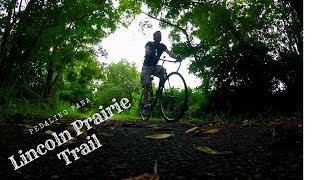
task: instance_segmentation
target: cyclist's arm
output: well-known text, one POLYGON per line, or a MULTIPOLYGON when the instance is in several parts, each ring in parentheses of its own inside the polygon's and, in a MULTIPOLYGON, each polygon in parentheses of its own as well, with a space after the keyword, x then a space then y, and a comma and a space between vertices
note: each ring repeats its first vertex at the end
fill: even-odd
POLYGON ((145 56, 147 56, 151 54, 151 50, 150 46, 145 46, 145 56))
POLYGON ((177 59, 178 56, 169 50, 167 49, 164 51, 172 58, 177 59))

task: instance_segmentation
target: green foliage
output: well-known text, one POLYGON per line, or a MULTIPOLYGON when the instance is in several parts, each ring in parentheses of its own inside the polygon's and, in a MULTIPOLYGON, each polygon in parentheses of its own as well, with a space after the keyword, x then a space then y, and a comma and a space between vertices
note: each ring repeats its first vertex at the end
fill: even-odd
POLYGON ((87 99, 93 99, 94 94, 93 93, 98 85, 94 83, 104 78, 103 74, 103 70, 97 62, 92 58, 88 56, 86 59, 84 56, 79 59, 73 62, 66 66, 66 67, 62 72, 61 79, 57 85, 56 90, 57 99, 68 102, 72 103, 76 103, 80 100, 87 99))
POLYGON ((102 70, 98 64, 96 58, 99 54, 95 51, 95 47, 102 39, 116 30, 119 25, 127 25, 137 14, 140 4, 132 0, 122 0, 118 2, 113 1, 89 0, 74 0, 62 1, 58 0, 42 1, 31 1, 0 1, 0 77, 0 89, 1 96, 0 107, 15 108, 7 105, 26 102, 40 101, 51 108, 55 108, 55 104, 67 102, 73 103, 85 98, 93 98, 93 94, 97 87, 97 83, 103 79, 102 70), (10 88, 10 92, 5 90, 10 88))
MULTIPOLYGON (((275 112, 302 111, 303 59, 302 16, 302 0, 295 1, 281 0, 246 0, 236 1, 222 0, 218 1, 168 0, 148 0, 138 1, 134 0, 104 1, 100 0, 40 1, 28 0, 30 1, 0 1, 0 82, 0 110, 2 114, 12 114, 20 112, 34 114, 41 114, 51 115, 82 99, 88 98, 93 100, 91 108, 112 104, 112 99, 128 98, 133 106, 122 115, 129 117, 138 117, 138 107, 141 91, 139 75, 135 65, 123 60, 118 63, 106 65, 97 63, 96 57, 105 51, 101 48, 97 51, 95 47, 102 39, 115 31, 119 25, 127 26, 139 12, 142 2, 150 8, 148 14, 162 18, 161 26, 166 27, 174 25, 181 28, 173 28, 170 34, 173 44, 172 51, 192 60, 189 70, 203 80, 200 89, 189 90, 189 109, 186 118, 202 117, 215 118, 220 115, 257 114, 271 114, 275 112)), ((84 108, 72 116, 77 116, 90 110, 84 108)), ((156 116, 160 116, 159 112, 155 112, 156 116)))
POLYGON ((52 116, 58 113, 63 113, 63 111, 67 111, 69 113, 64 117, 71 118, 86 118, 90 115, 90 111, 88 110, 84 110, 82 109, 87 109, 88 105, 87 103, 84 107, 83 107, 79 109, 73 108, 71 107, 76 105, 71 103, 64 101, 66 102, 61 101, 63 102, 56 102, 58 103, 54 104, 54 108, 55 112, 52 112, 54 113, 49 115, 52 116))
POLYGON ((123 98, 128 98, 131 104, 131 108, 126 112, 121 112, 128 114, 134 114, 138 115, 138 106, 140 98, 141 91, 140 74, 137 70, 136 64, 130 63, 126 60, 122 60, 117 63, 113 63, 104 66, 105 79, 102 83, 98 88, 94 98, 94 101, 97 106, 103 106, 105 107, 111 104, 113 104, 112 99, 119 101, 123 98))
POLYGON ((193 118, 198 118, 203 117, 203 112, 202 110, 204 109, 203 104, 204 100, 205 102, 205 97, 201 89, 194 89, 194 90, 189 88, 188 91, 188 105, 189 109, 187 112, 187 113, 186 117, 193 118))
MULTIPOLYGON (((192 58, 192 63, 189 70, 202 79, 201 90, 205 97, 199 106, 201 112, 208 114, 214 113, 219 115, 228 114, 267 114, 278 111, 301 111, 302 101, 302 33, 301 17, 294 1, 270 1, 266 0, 220 1, 170 1, 166 0, 156 3, 145 1, 150 7, 152 15, 161 17, 172 24, 161 22, 162 27, 167 27, 173 24, 179 27, 172 30, 171 35, 174 44, 172 49, 184 57, 192 58), (188 33, 189 41, 185 38, 188 33), (181 28, 185 30, 182 34, 181 28)), ((193 106, 191 114, 196 113, 193 106)))
POLYGON ((6 101, 7 103, 1 106, 0 108, 0 112, 2 116, 10 116, 20 113, 18 114, 30 115, 33 117, 38 117, 43 118, 51 116, 55 114, 55 113, 51 107, 46 104, 41 99, 32 101, 24 99, 11 99, 6 101))

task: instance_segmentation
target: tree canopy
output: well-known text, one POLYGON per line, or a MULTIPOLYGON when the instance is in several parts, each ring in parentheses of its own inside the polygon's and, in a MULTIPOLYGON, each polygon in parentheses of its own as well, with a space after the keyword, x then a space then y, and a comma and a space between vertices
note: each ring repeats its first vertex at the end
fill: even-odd
POLYGON ((173 50, 186 57, 192 58, 191 71, 203 80, 202 88, 207 97, 207 111, 217 111, 233 113, 264 112, 269 109, 279 110, 281 105, 282 110, 301 111, 302 101, 302 60, 303 54, 302 47, 303 43, 302 32, 302 14, 301 9, 302 1, 295 1, 283 0, 279 1, 259 0, 231 1, 233 0, 197 1, 190 0, 184 1, 149 1, 143 1, 150 7, 150 11, 145 13, 161 22, 162 27, 174 27, 170 34, 174 44, 173 50))
POLYGON ((28 100, 41 99, 53 104, 57 101, 62 100, 73 102, 78 101, 80 97, 91 95, 95 86, 94 81, 102 78, 102 67, 97 64, 96 57, 103 52, 103 48, 96 48, 97 44, 105 37, 114 32, 118 26, 128 24, 134 18, 138 11, 139 3, 128 0, 122 0, 118 2, 113 1, 89 0, 50 0, 42 1, 30 0, 26 1, 14 0, 8 1, 0 1, 0 37, 1 41, 0 48, 0 77, 1 97, 0 106, 6 106, 16 99, 24 99, 28 100))
POLYGON ((198 112, 218 114, 230 114, 247 113, 254 114, 274 112, 293 112, 302 111, 303 63, 303 23, 302 0, 244 0, 240 1, 230 0, 143 0, 139 1, 135 0, 104 1, 100 0, 45 0, 41 1, 31 0, 13 0, 7 1, 1 0, 0 5, 0 110, 13 108, 12 104, 37 101, 51 105, 61 102, 73 103, 83 98, 88 97, 100 102, 115 97, 126 96, 130 98, 139 97, 140 90, 139 73, 134 65, 124 61, 106 66, 97 61, 97 57, 107 51, 98 45, 102 39, 116 31, 117 27, 128 25, 138 14, 143 13, 158 20, 162 28, 171 27, 170 38, 173 43, 173 51, 192 61, 189 70, 203 80, 200 88, 194 91, 192 100, 202 99, 201 102, 194 102, 193 112, 198 112), (146 7, 144 11, 140 10, 142 5, 146 7))

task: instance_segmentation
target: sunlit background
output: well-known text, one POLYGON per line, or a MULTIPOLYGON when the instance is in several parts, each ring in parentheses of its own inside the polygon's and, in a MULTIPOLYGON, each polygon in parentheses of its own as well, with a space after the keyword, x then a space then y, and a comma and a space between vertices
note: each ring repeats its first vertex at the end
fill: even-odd
MULTIPOLYGON (((159 29, 162 33, 162 42, 166 45, 169 50, 171 50, 171 43, 168 37, 169 35, 169 30, 161 29, 158 25, 158 21, 150 18, 143 14, 137 17, 128 28, 122 27, 118 29, 115 33, 102 40, 102 47, 107 50, 108 56, 105 58, 100 57, 99 60, 106 63, 116 63, 122 59, 126 59, 131 63, 135 63, 137 67, 140 73, 143 63, 145 50, 145 44, 149 41, 153 41, 153 33, 159 29), (147 28, 141 28, 138 24, 149 20, 151 27, 147 28)), ((182 63, 181 67, 179 71, 183 76, 186 80, 187 86, 193 88, 197 87, 201 84, 201 80, 194 75, 189 73, 188 68, 191 62, 190 60, 186 59, 182 63)), ((169 72, 176 71, 178 67, 178 63, 170 63, 166 62, 164 66, 167 70, 168 74, 169 72)), ((164 52, 161 57, 165 56, 166 60, 171 58, 164 52)), ((155 77, 155 81, 157 84, 157 80, 155 77)), ((161 62, 158 63, 161 64, 161 62)))

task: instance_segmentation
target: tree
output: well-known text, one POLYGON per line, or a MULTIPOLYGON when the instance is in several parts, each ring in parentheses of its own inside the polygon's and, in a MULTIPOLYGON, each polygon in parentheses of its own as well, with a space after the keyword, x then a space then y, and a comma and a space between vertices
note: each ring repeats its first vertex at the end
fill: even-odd
MULTIPOLYGON (((202 87, 207 97, 207 111, 213 111, 225 113, 263 112, 267 105, 273 107, 279 102, 276 97, 283 97, 287 105, 293 104, 302 106, 302 27, 301 12, 297 6, 293 6, 297 1, 279 1, 257 0, 235 1, 218 0, 212 1, 166 1, 143 1, 150 6, 150 11, 145 13, 160 20, 162 27, 175 27, 171 32, 171 37, 174 43, 173 50, 187 57, 193 58, 190 70, 203 80, 202 87)), ((295 111, 302 110, 292 106, 286 110, 295 111)))
POLYGON ((136 102, 133 101, 139 101, 140 96, 136 100, 136 95, 140 95, 141 93, 140 73, 138 72, 135 64, 130 63, 126 60, 122 60, 117 63, 113 63, 104 66, 105 79, 101 85, 98 89, 95 97, 95 101, 99 105, 106 106, 112 104, 112 99, 116 99, 118 101, 123 98, 128 98, 132 105, 136 102))
MULTIPOLYGON (((89 70, 94 69, 97 53, 94 49, 95 45, 100 42, 102 38, 114 32, 118 25, 127 25, 137 13, 137 10, 140 4, 132 0, 122 0, 118 2, 111 1, 91 0, 75 1, 77 0, 53 0, 43 1, 29 0, 25 1, 19 0, 12 0, 8 1, 0 1, 0 37, 1 41, 0 48, 0 87, 3 96, 10 95, 11 99, 43 99, 51 101, 53 97, 60 97, 64 100, 74 98, 66 98, 66 89, 71 92, 76 91, 76 87, 69 88, 61 87, 71 81, 66 78, 71 77, 71 74, 78 74, 75 83, 92 83, 92 81, 100 76, 89 70), (64 88, 59 94, 57 87, 64 88)), ((2 99, 1 98, 1 105, 6 104, 10 98, 2 99)), ((95 86, 89 84, 80 86, 95 86)), ((54 98, 54 102, 60 100, 54 98)), ((99 71, 99 67, 95 70, 99 71)))
POLYGON ((0 108, 0 112, 19 112, 18 110, 10 111, 6 110, 20 105, 18 103, 27 104, 30 109, 39 107, 38 104, 46 105, 48 103, 53 107, 60 102, 74 103, 84 98, 89 98, 93 97, 98 82, 103 78, 102 73, 103 71, 96 59, 100 52, 95 50, 98 43, 105 37, 114 32, 119 25, 125 26, 130 23, 137 13, 140 4, 133 0, 120 0, 120 2, 95 0, 85 0, 81 1, 71 0, 53 0, 43 1, 29 0, 25 1, 19 0, 12 0, 8 1, 0 1, 0 77, 0 108))

